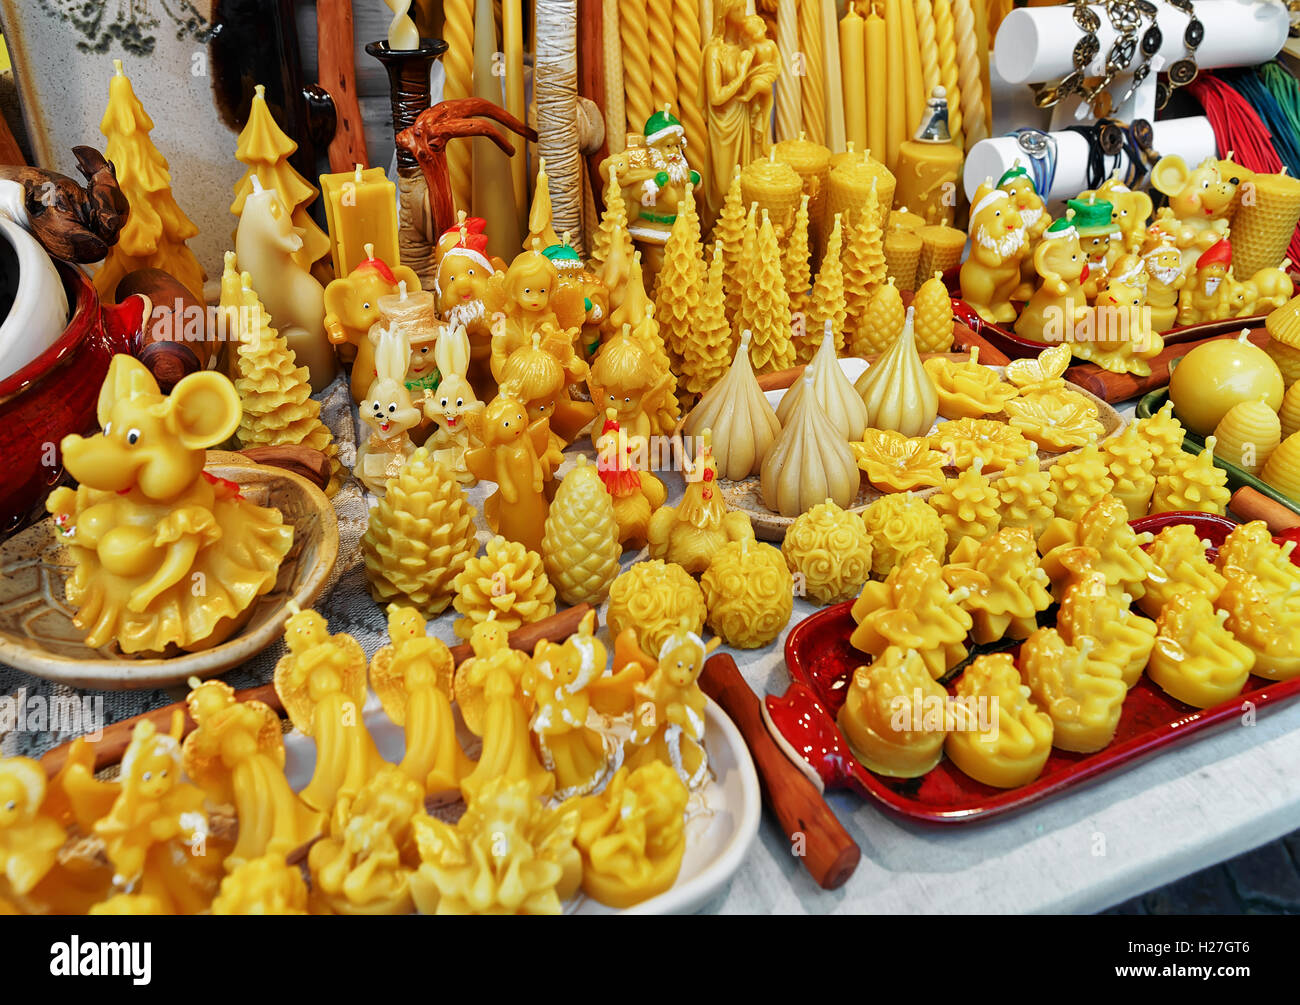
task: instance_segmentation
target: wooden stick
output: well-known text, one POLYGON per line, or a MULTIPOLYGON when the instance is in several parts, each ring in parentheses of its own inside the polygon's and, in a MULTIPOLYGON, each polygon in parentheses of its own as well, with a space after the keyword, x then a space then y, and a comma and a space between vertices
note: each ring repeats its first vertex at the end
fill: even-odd
POLYGON ((765 803, 775 814, 785 834, 793 841, 803 838, 801 862, 822 889, 834 890, 848 880, 860 860, 860 849, 831 810, 813 783, 791 762, 768 733, 758 698, 741 676, 734 660, 729 654, 720 653, 707 660, 700 678, 701 688, 726 711, 744 737, 758 770, 765 803))
POLYGON ((1271 533, 1278 534, 1300 527, 1300 515, 1279 502, 1248 486, 1244 486, 1231 495, 1230 510, 1244 521, 1263 520, 1271 533))
MULTIPOLYGON (((173 711, 185 708, 185 702, 177 702, 106 726, 100 740, 93 743, 95 771, 118 763, 130 742, 135 726, 144 721, 151 721, 161 732, 169 728, 173 711)), ((582 619, 591 609, 590 605, 579 604, 537 622, 522 626, 508 636, 512 648, 530 653, 540 640, 559 642, 577 632, 582 619)), ((261 701, 279 714, 284 715, 283 705, 272 683, 236 692, 236 698, 241 701, 261 701)), ((71 743, 65 743, 47 752, 40 760, 49 777, 56 775, 65 762, 71 743)), ((472 655, 471 646, 466 643, 450 647, 457 666, 472 655)), ((184 735, 188 735, 197 727, 186 711, 184 735)))
POLYGON ((351 0, 317 0, 318 74, 321 85, 328 91, 335 105, 337 125, 328 148, 330 170, 336 173, 352 171, 356 165, 370 166, 364 132, 363 121, 358 99, 354 49, 354 26, 351 0))

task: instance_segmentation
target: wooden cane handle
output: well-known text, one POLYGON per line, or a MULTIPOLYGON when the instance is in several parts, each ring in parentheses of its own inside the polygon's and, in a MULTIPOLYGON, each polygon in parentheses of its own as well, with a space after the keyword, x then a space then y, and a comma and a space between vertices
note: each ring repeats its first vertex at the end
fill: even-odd
POLYGON ((354 51, 354 24, 351 0, 317 0, 318 48, 318 80, 333 99, 336 112, 336 130, 327 150, 331 172, 351 172, 356 165, 369 166, 362 114, 359 106, 354 51))
MULTIPOLYGON (((188 736, 197 726, 190 717, 184 702, 177 702, 106 726, 100 739, 92 743, 95 771, 120 762, 136 726, 143 721, 149 720, 162 732, 169 730, 173 712, 177 709, 187 710, 183 735, 188 736)), ((577 632, 583 618, 591 609, 590 605, 579 604, 537 622, 520 627, 509 635, 509 644, 513 648, 530 653, 540 640, 559 642, 577 632)), ((241 702, 261 701, 281 716, 285 709, 272 683, 236 692, 235 698, 241 702)), ((55 776, 65 763, 70 746, 71 741, 52 749, 39 759, 49 777, 55 776)), ((450 649, 457 666, 472 655, 470 644, 458 644, 450 649)))
POLYGON ((775 814, 785 834, 793 843, 801 834, 803 841, 802 863, 816 882, 825 890, 837 889, 851 876, 860 859, 860 850, 813 784, 782 752, 768 733, 758 698, 741 676, 733 658, 729 654, 721 653, 710 657, 699 679, 702 689, 727 712, 745 739, 757 768, 765 801, 775 814))
POLYGON ((1263 520, 1271 533, 1277 534, 1300 527, 1300 514, 1249 486, 1243 486, 1231 496, 1230 509, 1244 521, 1263 520))

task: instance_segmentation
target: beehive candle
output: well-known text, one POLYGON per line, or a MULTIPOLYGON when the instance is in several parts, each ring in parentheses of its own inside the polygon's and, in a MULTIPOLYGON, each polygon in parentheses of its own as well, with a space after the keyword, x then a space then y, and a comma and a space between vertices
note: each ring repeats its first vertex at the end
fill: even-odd
MULTIPOLYGON (((782 141, 774 145, 773 152, 777 160, 790 166, 800 177, 804 194, 809 196, 809 224, 814 263, 819 262, 825 239, 825 210, 830 169, 831 151, 825 146, 809 139, 805 133, 796 139, 782 141)), ((810 5, 809 0, 805 0, 805 6, 810 5)))
POLYGON ((1243 193, 1240 206, 1232 220, 1231 240, 1234 273, 1243 279, 1254 275, 1259 270, 1275 266, 1284 258, 1300 217, 1300 180, 1284 174, 1256 174, 1249 183, 1251 200, 1243 193))
POLYGON ((998 653, 977 657, 961 676, 956 687, 957 697, 984 701, 984 705, 996 708, 996 721, 983 728, 956 730, 950 733, 945 744, 945 753, 962 772, 984 784, 1000 788, 1012 788, 1030 783, 1042 772, 1052 747, 1054 733, 1052 719, 1034 704, 1028 687, 1024 685, 1010 653, 998 653))
POLYGON ((914 125, 916 130, 911 138, 901 144, 895 176, 899 179, 895 197, 898 202, 924 217, 928 224, 935 225, 953 217, 956 207, 964 158, 963 151, 948 132, 948 103, 944 90, 940 87, 929 97, 923 119, 914 125))
POLYGON ((758 203, 760 212, 767 211, 779 236, 787 235, 804 190, 802 178, 794 168, 777 157, 775 147, 768 158, 756 159, 741 171, 741 194, 746 206, 758 203))
POLYGON ((901 100, 902 96, 896 92, 891 93, 888 69, 888 41, 885 21, 876 8, 876 4, 871 3, 864 22, 864 42, 866 81, 867 121, 867 136, 866 145, 884 165, 889 166, 887 143, 887 124, 888 106, 891 101, 901 100))
POLYGON ((917 233, 897 227, 890 230, 884 237, 883 248, 886 264, 887 276, 900 290, 911 291, 916 289, 917 270, 922 250, 922 241, 917 233))
POLYGON ((1063 750, 1081 753, 1095 752, 1107 746, 1114 737, 1128 690, 1118 667, 1089 659, 1095 642, 1085 636, 1077 646, 1067 643, 1054 627, 1035 631, 1025 642, 1020 653, 1021 671, 1036 704, 1050 715, 1053 725, 1053 746, 1063 750))
POLYGON ((857 11, 855 2, 850 2, 847 12, 839 23, 841 74, 846 140, 862 151, 868 147, 867 74, 865 47, 865 21, 857 11))
POLYGON ((1292 384, 1285 394, 1282 406, 1278 413, 1279 417, 1280 436, 1283 440, 1300 430, 1300 390, 1297 390, 1297 384, 1292 384))
POLYGON ((933 224, 918 229, 917 234, 922 238, 922 250, 918 267, 918 275, 932 275, 936 272, 943 274, 960 264, 967 239, 966 234, 949 226, 945 223, 933 224))
POLYGON ((919 654, 891 645, 876 662, 857 668, 837 720, 855 758, 871 771, 891 777, 916 778, 930 771, 942 759, 944 742, 948 731, 947 694, 943 687, 929 676, 919 654))
POLYGON ((1208 599, 1190 590, 1176 592, 1164 606, 1157 620, 1157 637, 1147 668, 1148 675, 1159 687, 1178 700, 1197 708, 1206 708, 1228 700, 1240 693, 1255 663, 1255 654, 1224 627, 1229 612, 1216 610, 1208 599))
POLYGON ((1293 433, 1282 442, 1271 454, 1261 473, 1262 479, 1268 484, 1293 499, 1300 500, 1300 433, 1293 433))
POLYGON ((1281 424, 1279 415, 1263 400, 1239 402, 1228 411, 1215 429, 1216 453, 1221 459, 1257 476, 1281 440, 1281 424))

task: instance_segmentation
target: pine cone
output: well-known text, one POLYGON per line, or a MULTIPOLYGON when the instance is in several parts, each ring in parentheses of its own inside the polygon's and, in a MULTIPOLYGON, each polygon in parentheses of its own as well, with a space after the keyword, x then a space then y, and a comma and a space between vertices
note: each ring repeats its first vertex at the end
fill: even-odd
POLYGON ((561 481, 549 510, 542 545, 543 562, 548 579, 553 582, 560 599, 571 605, 582 603, 599 604, 607 595, 610 584, 618 573, 622 550, 612 500, 593 466, 580 454, 576 466, 561 481))
POLYGON ((947 352, 952 346, 954 337, 953 328, 954 323, 951 298, 941 278, 937 274, 924 282, 917 291, 913 301, 914 313, 914 329, 918 351, 923 353, 932 352, 947 352))
POLYGON ((555 589, 551 585, 543 568, 541 557, 523 546, 498 535, 488 542, 485 555, 469 559, 454 580, 455 591, 454 608, 464 616, 455 623, 454 630, 459 638, 469 640, 474 625, 494 615, 496 621, 512 631, 524 624, 538 621, 555 613, 555 589))
POLYGON ((396 477, 388 481, 385 496, 370 512, 369 526, 361 542, 371 595, 380 605, 397 602, 414 606, 427 618, 433 618, 448 606, 454 590, 453 580, 476 550, 474 510, 454 476, 423 447, 417 448, 396 477))

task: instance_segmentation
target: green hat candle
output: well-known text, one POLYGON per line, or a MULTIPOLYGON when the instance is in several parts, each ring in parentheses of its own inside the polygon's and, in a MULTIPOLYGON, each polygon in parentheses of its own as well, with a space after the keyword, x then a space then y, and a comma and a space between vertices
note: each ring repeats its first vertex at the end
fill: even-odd
POLYGON ((1067 202, 1068 208, 1074 211, 1074 225, 1081 237, 1088 237, 1108 234, 1113 230, 1112 221, 1112 204, 1108 202, 1091 197, 1087 200, 1074 199, 1067 202))

